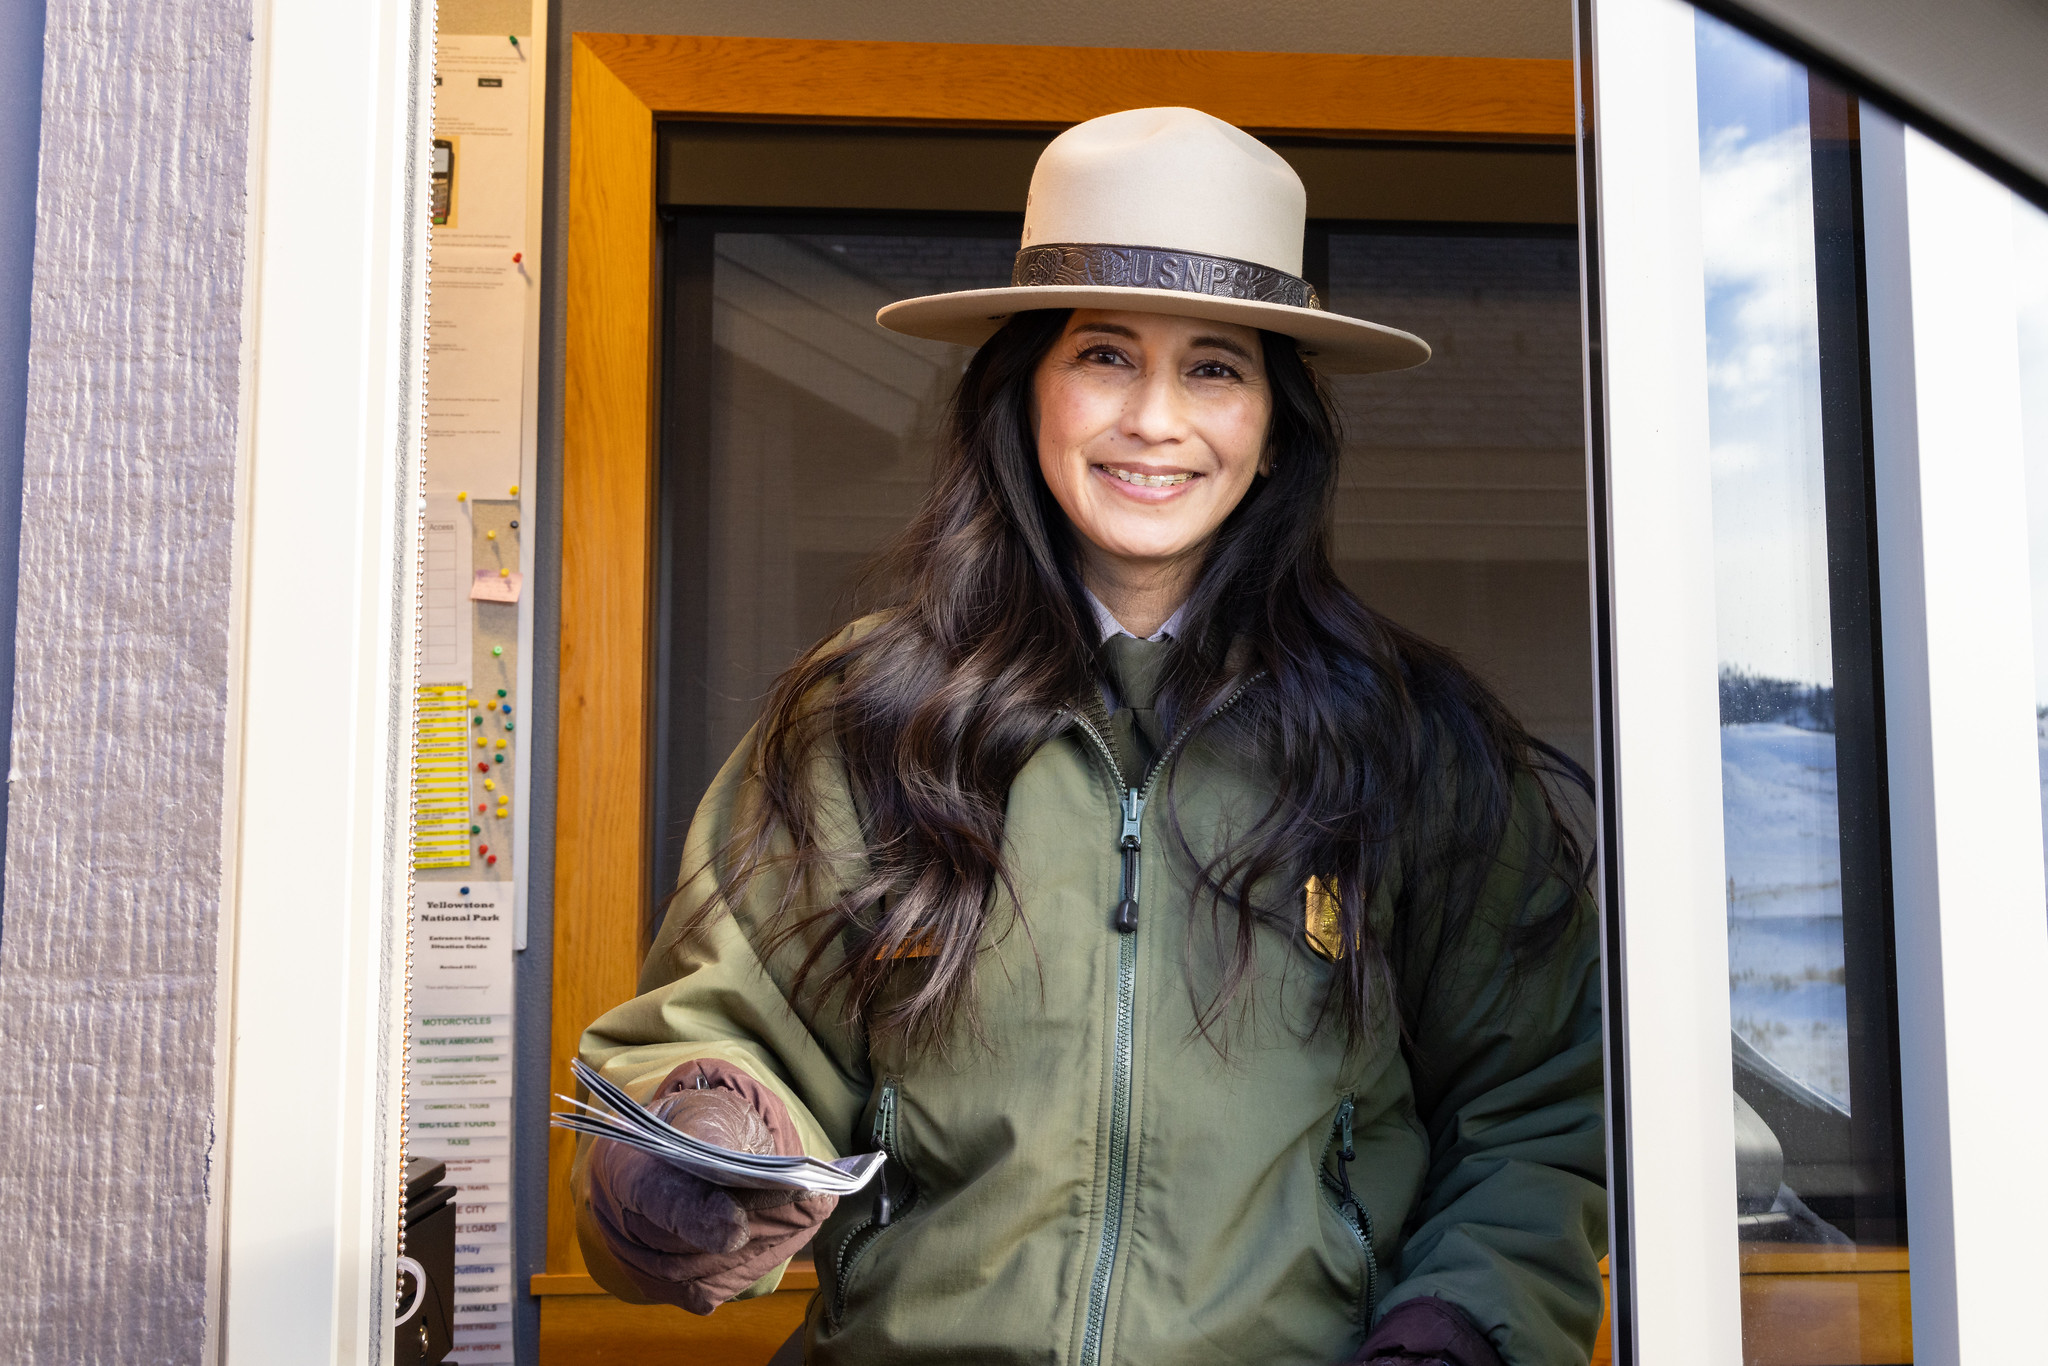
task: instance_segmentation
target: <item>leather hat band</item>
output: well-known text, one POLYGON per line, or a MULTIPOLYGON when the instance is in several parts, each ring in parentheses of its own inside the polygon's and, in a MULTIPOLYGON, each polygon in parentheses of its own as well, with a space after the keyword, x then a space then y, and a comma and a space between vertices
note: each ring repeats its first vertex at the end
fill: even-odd
POLYGON ((1306 280, 1272 268, 1240 260, 1152 248, 1101 244, 1048 244, 1021 249, 1014 261, 1012 287, 1082 286, 1156 289, 1321 310, 1323 306, 1314 289, 1306 280))

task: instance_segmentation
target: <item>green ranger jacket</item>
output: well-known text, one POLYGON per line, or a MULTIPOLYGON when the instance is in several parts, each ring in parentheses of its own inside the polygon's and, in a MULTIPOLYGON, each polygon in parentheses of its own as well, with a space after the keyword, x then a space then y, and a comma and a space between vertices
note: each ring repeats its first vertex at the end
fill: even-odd
MULTIPOLYGON (((589 1026, 582 1056, 642 1100, 681 1062, 712 1058, 743 1068, 782 1098, 815 1157, 886 1149, 887 1219, 869 1190, 842 1200, 813 1242, 819 1281, 806 1328, 811 1363, 1293 1364, 1326 1366, 1349 1358, 1378 1314, 1413 1296, 1439 1296, 1468 1313, 1510 1366, 1586 1362, 1601 1314, 1605 1211, 1600 1005, 1594 917, 1582 912, 1567 943, 1509 976, 1505 935, 1580 892, 1524 878, 1551 829, 1533 779, 1521 780, 1513 820, 1475 912, 1455 938, 1412 926, 1392 964, 1401 1015, 1349 1049, 1341 1027, 1312 1028, 1331 966, 1314 922, 1317 896, 1292 891, 1299 919, 1257 931, 1254 978, 1226 1016, 1223 1047, 1195 1027, 1220 971, 1208 897, 1194 901, 1195 869, 1167 832, 1165 778, 1188 840, 1249 824, 1268 804, 1266 780, 1198 731, 1172 743, 1142 794, 1121 782, 1099 705, 1086 706, 1027 762, 1009 793, 1005 852, 1022 907, 997 900, 976 977, 983 1042, 966 1032, 937 1050, 847 1026, 842 1011, 789 992, 797 948, 764 957, 764 924, 782 889, 758 876, 741 903, 691 934, 682 928, 718 885, 719 855, 753 793, 741 749, 710 788, 689 833, 683 887, 642 969, 639 995, 589 1026), (1126 892, 1136 893, 1135 928, 1115 927, 1126 892)), ((574 1170, 581 1242, 598 1281, 637 1300, 587 1212, 584 1151, 574 1170)), ((843 766, 822 759, 830 847, 863 848, 843 766)))

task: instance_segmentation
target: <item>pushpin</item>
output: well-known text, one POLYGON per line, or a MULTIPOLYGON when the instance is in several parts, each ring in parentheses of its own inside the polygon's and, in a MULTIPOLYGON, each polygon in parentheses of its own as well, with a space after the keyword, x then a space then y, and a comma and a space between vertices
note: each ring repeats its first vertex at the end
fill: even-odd
POLYGON ((512 709, 509 703, 500 704, 500 711, 504 714, 509 715, 512 709))
POLYGON ((477 735, 475 741, 476 747, 484 747, 486 743, 486 738, 481 735, 477 735))
POLYGON ((501 567, 499 572, 502 579, 509 577, 509 568, 505 567, 501 567))
POLYGON ((487 845, 479 845, 478 851, 479 855, 483 855, 488 854, 489 850, 487 845))
POLYGON ((506 746, 506 741, 502 738, 500 738, 495 741, 496 748, 503 750, 506 746))
MULTIPOLYGON (((486 778, 483 784, 487 790, 495 790, 495 784, 492 779, 486 778)), ((488 766, 483 765, 479 767, 488 771, 488 766)))
POLYGON ((519 529, 519 522, 515 519, 510 522, 510 528, 514 530, 519 529))
POLYGON ((492 653, 494 657, 502 656, 503 652, 502 646, 492 646, 492 653))
POLYGON ((517 496, 519 492, 519 486, 515 484, 509 487, 509 496, 517 496))
POLYGON ((502 699, 507 696, 507 690, 502 688, 496 690, 496 696, 502 699))
POLYGON ((467 896, 471 889, 466 885, 462 885, 459 890, 461 895, 467 896))
POLYGON ((491 855, 486 858, 487 865, 494 865, 497 860, 497 855, 491 855))
POLYGON ((495 529, 487 530, 487 540, 496 540, 496 533, 495 529))
POLYGON ((472 725, 481 725, 483 722, 483 716, 480 713, 472 718, 472 725))
POLYGON ((473 824, 470 832, 473 836, 481 833, 481 827, 477 825, 473 824))
POLYGON ((510 718, 504 721, 504 729, 510 731, 514 729, 514 723, 510 718))
POLYGON ((485 814, 487 809, 486 804, 480 802, 477 807, 478 814, 485 814))
POLYGON ((519 252, 515 252, 512 257, 512 262, 516 265, 521 264, 523 260, 523 253, 519 252))
POLYGON ((518 48, 519 46, 519 42, 516 35, 508 35, 508 40, 513 47, 518 48))
POLYGON ((467 495, 466 491, 459 491, 457 495, 458 502, 465 502, 467 499, 467 495))
POLYGON ((481 761, 478 766, 480 772, 489 772, 489 765, 481 761))

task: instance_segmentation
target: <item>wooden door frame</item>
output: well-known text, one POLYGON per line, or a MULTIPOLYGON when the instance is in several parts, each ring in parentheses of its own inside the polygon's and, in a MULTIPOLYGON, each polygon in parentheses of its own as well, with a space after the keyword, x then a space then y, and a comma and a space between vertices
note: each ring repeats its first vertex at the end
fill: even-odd
MULTIPOLYGON (((569 1060, 588 1021, 634 994, 646 897, 649 692, 657 417, 652 341, 657 329, 656 122, 665 118, 1055 128, 1131 106, 1192 105, 1254 132, 1492 143, 1573 141, 1575 121, 1573 63, 1560 60, 857 42, 579 33, 572 35, 563 460, 551 1091, 570 1091, 569 1060)), ((559 1130, 551 1134, 546 1277, 558 1289, 585 1280, 567 1185, 574 1139, 559 1130)))

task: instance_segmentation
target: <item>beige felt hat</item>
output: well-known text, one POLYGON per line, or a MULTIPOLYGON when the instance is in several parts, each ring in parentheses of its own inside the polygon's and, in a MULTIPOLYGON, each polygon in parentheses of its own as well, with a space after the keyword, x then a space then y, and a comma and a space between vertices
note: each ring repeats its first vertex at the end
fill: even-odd
POLYGON ((890 304, 876 314, 880 325, 908 335, 978 347, 1016 311, 1086 307, 1182 315, 1245 325, 1293 337, 1322 370, 1353 373, 1409 368, 1429 359, 1429 345, 1405 331, 1324 311, 1314 290, 1301 276, 1306 196, 1297 174, 1278 154, 1236 127, 1192 108, 1132 109, 1079 123, 1050 142, 1035 166, 1011 286, 919 297, 890 304))

